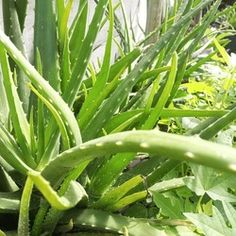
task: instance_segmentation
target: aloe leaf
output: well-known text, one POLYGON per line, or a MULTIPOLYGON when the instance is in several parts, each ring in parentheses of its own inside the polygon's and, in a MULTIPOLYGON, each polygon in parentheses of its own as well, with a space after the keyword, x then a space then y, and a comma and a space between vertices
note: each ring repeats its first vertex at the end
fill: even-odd
POLYGON ((32 171, 28 171, 28 175, 33 182, 47 200, 51 205, 53 207, 59 210, 66 210, 73 207, 81 200, 86 196, 86 192, 85 191, 81 185, 75 181, 71 181, 66 192, 65 191, 65 195, 60 197, 52 188, 47 180, 43 178, 40 172, 32 171))
POLYGON ((1 165, 0 170, 0 191, 5 192, 14 192, 19 190, 18 186, 16 184, 12 178, 11 178, 7 172, 7 170, 5 170, 1 165))
POLYGON ((92 118, 97 109, 101 103, 98 103, 99 99, 97 99, 101 92, 104 88, 108 79, 110 70, 110 65, 112 49, 112 42, 114 23, 114 19, 112 1, 109 1, 109 23, 110 21, 109 27, 106 46, 104 58, 101 70, 94 85, 86 98, 85 102, 83 104, 78 117, 78 121, 81 127, 84 127, 87 122, 92 118))
POLYGON ((233 109, 214 122, 213 122, 207 127, 201 131, 199 135, 200 137, 205 139, 209 139, 213 137, 221 130, 229 124, 236 119, 236 108, 233 108, 233 109))
POLYGON ((26 172, 30 170, 30 167, 26 165, 24 161, 22 160, 23 158, 18 156, 16 152, 15 154, 15 148, 10 144, 9 146, 9 140, 4 140, 4 139, 2 136, 0 139, 0 156, 11 166, 18 171, 24 174, 26 174, 26 172))
MULTIPOLYGON (((37 156, 36 161, 38 164, 43 154, 45 147, 45 134, 44 129, 45 125, 44 112, 44 107, 42 102, 39 98, 37 104, 37 156)), ((37 70, 41 75, 42 73, 42 68, 41 57, 39 52, 37 49, 36 54, 36 66, 37 70)))
POLYGON ((183 177, 179 178, 174 178, 169 180, 165 180, 161 182, 155 184, 148 188, 148 191, 153 192, 165 192, 174 189, 179 188, 185 186, 186 186, 185 180, 192 177, 183 177))
POLYGON ((61 88, 62 92, 64 92, 68 84, 69 80, 71 76, 71 70, 70 53, 71 53, 69 47, 69 40, 68 31, 65 35, 64 45, 62 58, 61 65, 61 84, 61 88))
MULTIPOLYGON (((137 119, 142 116, 145 110, 143 109, 138 109, 134 110, 131 110, 117 114, 117 115, 113 116, 111 120, 105 125, 104 129, 105 129, 107 133, 113 133, 119 130, 118 132, 122 131, 126 126, 130 124, 137 119)), ((227 110, 185 110, 179 109, 163 108, 160 115, 161 118, 182 117, 220 117, 224 115, 229 111, 227 110)))
MULTIPOLYGON (((4 20, 4 28, 6 33, 11 39, 19 50, 25 55, 25 51, 19 20, 17 13, 17 8, 16 4, 14 0, 10 0, 8 1, 3 1, 3 5, 4 11, 3 10, 4 20)), ((29 90, 26 85, 27 79, 24 73, 18 68, 16 68, 18 73, 17 81, 18 91, 20 99, 23 103, 23 108, 27 113, 28 105, 29 90)), ((12 69, 16 66, 12 62, 11 65, 12 69)))
POLYGON ((16 0, 16 7, 19 20, 20 26, 21 26, 21 30, 23 33, 24 26, 26 15, 27 8, 28 4, 28 0, 16 0))
POLYGON ((71 59, 72 67, 76 62, 76 58, 78 57, 82 44, 85 34, 87 22, 88 6, 88 2, 85 0, 81 0, 79 4, 79 8, 77 11, 77 15, 76 15, 71 27, 69 33, 70 38, 69 47, 71 51, 71 59))
POLYGON ((115 214, 111 214, 103 211, 90 209, 79 211, 78 210, 73 210, 67 213, 67 218, 70 219, 72 218, 75 226, 87 226, 93 228, 97 228, 101 230, 108 231, 116 232, 120 234, 124 234, 132 236, 142 236, 146 234, 152 236, 160 235, 161 236, 167 236, 164 232, 157 229, 146 222, 143 222, 142 219, 131 218, 115 214))
MULTIPOLYGON (((128 164, 134 157, 134 155, 129 153, 130 154, 118 154, 113 157, 98 170, 94 175, 91 181, 90 190, 94 195, 98 195, 98 196, 103 193, 108 186, 117 178, 120 173, 128 164), (112 174, 108 171, 111 167, 113 169, 112 174), (106 176, 105 178, 103 177, 106 176)), ((176 76, 177 68, 177 54, 174 54, 172 62, 171 70, 165 87, 162 94, 155 107, 151 112, 145 123, 142 127, 142 129, 149 129, 153 128, 159 117, 161 112, 167 101, 173 85, 176 76)))
POLYGON ((52 105, 53 105, 65 122, 68 130, 69 130, 70 136, 74 138, 72 138, 72 143, 81 143, 81 138, 80 131, 73 113, 57 92, 51 87, 35 69, 24 57, 11 42, 5 34, 0 31, 0 41, 11 56, 15 61, 25 72, 26 73, 33 84, 43 96, 49 100, 52 105))
POLYGON ((70 141, 67 132, 66 127, 62 119, 56 109, 52 106, 48 100, 44 97, 31 85, 30 86, 31 90, 36 94, 38 98, 42 100, 45 105, 46 105, 53 115, 60 129, 62 137, 64 148, 64 149, 68 149, 70 146, 70 141))
POLYGON ((35 135, 34 126, 35 128, 33 114, 33 108, 30 113, 30 121, 29 119, 30 125, 30 130, 31 146, 31 153, 35 158, 35 155, 37 148, 36 140, 35 135))
MULTIPOLYGON (((65 40, 65 37, 67 33, 67 27, 69 18, 73 3, 73 0, 69 0, 64 7, 58 7, 59 9, 59 18, 58 23, 59 23, 58 27, 59 35, 59 40, 61 48, 63 48, 65 40), (62 10, 61 8, 63 8, 63 12, 62 10)), ((60 4, 60 5, 64 5, 65 4, 58 1, 56 2, 60 4)))
POLYGON ((3 81, 5 89, 11 116, 14 129, 15 130, 17 139, 25 156, 25 160, 29 165, 34 166, 34 162, 30 154, 31 141, 30 138, 30 128, 25 114, 23 110, 23 108, 17 93, 15 85, 14 86, 12 75, 5 50, 1 44, 0 47, 0 59, 3 76, 3 81))
POLYGON ((29 215, 30 201, 33 188, 33 184, 32 180, 28 177, 25 183, 20 203, 20 209, 18 223, 18 227, 17 231, 18 235, 23 235, 28 236, 30 235, 29 215))
POLYGON ((54 160, 49 163, 45 168, 41 174, 53 182, 58 179, 58 176, 62 176, 74 167, 85 161, 93 160, 95 157, 114 154, 114 153, 125 152, 141 152, 155 154, 157 157, 164 156, 171 159, 182 161, 189 161, 230 172, 235 172, 235 162, 234 157, 235 153, 235 149, 227 146, 209 142, 209 141, 202 140, 196 137, 189 137, 155 131, 126 131, 128 132, 119 133, 105 136, 85 143, 62 153, 54 160))
POLYGON ((114 212, 122 209, 128 206, 129 205, 141 200, 145 199, 146 198, 148 194, 147 191, 140 191, 142 192, 137 192, 126 196, 121 199, 117 202, 106 207, 105 209, 109 210, 107 211, 112 211, 114 212))
POLYGON ((72 71, 71 78, 65 91, 63 95, 64 100, 71 106, 73 104, 81 84, 81 82, 86 71, 89 60, 90 57, 92 52, 93 46, 95 40, 100 27, 101 21, 105 11, 106 6, 108 2, 108 0, 100 0, 97 6, 88 30, 88 32, 83 41, 80 51, 77 55, 76 59, 74 60, 77 60, 76 64, 72 67, 72 71))
POLYGON ((170 100, 174 98, 184 76, 184 74, 188 57, 189 56, 193 53, 198 44, 202 38, 207 28, 213 20, 221 1, 220 0, 216 1, 207 15, 205 20, 204 20, 202 25, 200 25, 197 27, 191 32, 191 36, 188 37, 188 35, 181 43, 183 44, 178 47, 181 48, 185 46, 188 40, 186 39, 194 38, 194 39, 190 45, 189 46, 186 52, 182 53, 181 57, 179 61, 179 68, 181 68, 181 69, 178 73, 176 82, 171 93, 170 100))
MULTIPOLYGON (((63 214, 63 213, 64 212, 54 208, 50 208, 48 212, 43 222, 43 217, 41 223, 41 224, 46 231, 52 234, 58 222, 63 214)), ((88 163, 85 162, 83 165, 81 165, 70 172, 69 174, 64 180, 59 190, 58 189, 58 194, 61 196, 65 194, 67 190, 70 185, 71 181, 76 181, 79 177, 83 171, 86 167, 88 163)), ((86 201, 81 201, 83 206, 84 205, 87 203, 86 193, 83 199, 81 199, 86 201)))
POLYGON ((6 235, 1 229, 0 231, 0 235, 2 236, 6 236, 6 235))
POLYGON ((3 80, 2 75, 0 70, 0 120, 3 125, 6 125, 9 117, 9 107, 8 107, 6 94, 3 84, 3 80))
POLYGON ((109 191, 91 206, 94 208, 99 208, 103 209, 108 206, 114 204, 118 201, 125 195, 133 188, 135 187, 139 184, 143 182, 143 178, 139 175, 130 179, 121 185, 109 191))
POLYGON ((34 52, 36 56, 36 50, 38 49, 40 53, 41 57, 42 65, 43 77, 48 80, 51 86, 58 91, 59 90, 60 82, 57 65, 58 64, 57 59, 57 44, 56 29, 55 16, 53 10, 53 2, 45 0, 35 0, 35 15, 34 38, 34 52))
POLYGON ((161 112, 165 105, 170 95, 170 93, 174 84, 176 76, 177 71, 178 59, 177 53, 174 53, 173 58, 172 56, 171 69, 169 75, 169 77, 166 83, 162 93, 157 103, 154 108, 151 112, 149 116, 145 122, 142 127, 142 129, 152 129, 159 118, 161 114, 161 112))
POLYGON ((10 212, 8 213, 17 212, 19 210, 20 204, 20 196, 19 194, 15 192, 16 193, 0 193, 0 212, 5 213, 10 212))
POLYGON ((150 48, 143 58, 139 61, 131 72, 122 82, 112 94, 109 99, 105 101, 102 107, 96 114, 87 126, 83 131, 83 136, 85 141, 96 137, 99 132, 103 128, 105 123, 112 117, 114 113, 119 107, 132 89, 135 84, 140 80, 140 74, 142 74, 154 60, 160 51, 163 47, 168 41, 171 36, 175 35, 176 30, 177 31, 184 26, 183 25, 187 24, 192 17, 199 12, 201 8, 207 5, 212 0, 205 1, 197 6, 197 7, 190 12, 184 16, 172 27, 164 34, 154 46, 150 48))

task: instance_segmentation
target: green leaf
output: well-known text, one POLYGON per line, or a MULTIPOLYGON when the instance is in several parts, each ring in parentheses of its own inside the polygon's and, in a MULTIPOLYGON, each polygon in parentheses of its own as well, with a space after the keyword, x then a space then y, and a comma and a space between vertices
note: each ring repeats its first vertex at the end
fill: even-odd
POLYGON ((57 43, 56 24, 55 15, 53 11, 53 2, 46 0, 35 0, 35 15, 34 38, 34 52, 36 57, 36 50, 39 50, 41 57, 43 77, 48 80, 51 86, 58 91, 59 91, 60 82, 57 65, 57 43))
POLYGON ((152 131, 130 131, 108 135, 107 136, 92 140, 62 153, 45 167, 42 174, 48 179, 54 181, 67 172, 85 161, 91 161, 97 157, 122 152, 141 152, 155 154, 156 158, 163 156, 167 158, 183 161, 185 160, 208 166, 230 172, 236 172, 236 167, 235 157, 236 151, 234 148, 219 144, 214 143, 200 139, 196 137, 190 137, 173 134, 170 134, 154 130, 152 131))
POLYGON ((163 236, 167 236, 164 232, 152 226, 146 222, 143 222, 142 219, 131 218, 123 216, 116 214, 110 214, 103 211, 90 209, 86 209, 81 211, 75 210, 68 212, 66 217, 70 219, 72 218, 75 226, 87 226, 93 228, 97 228, 101 230, 107 230, 115 232, 120 234, 132 236, 141 236, 146 235, 154 236, 158 235, 163 236))
POLYGON ((93 116, 96 112, 102 101, 101 99, 97 99, 103 90, 109 77, 110 68, 110 64, 112 51, 112 41, 113 35, 114 21, 113 8, 112 3, 113 2, 109 1, 109 27, 106 46, 104 58, 100 73, 99 74, 94 85, 90 91, 83 104, 80 111, 78 118, 78 120, 80 127, 84 127, 89 121, 93 116))
POLYGON ((203 231, 206 236, 213 236, 211 235, 220 236, 224 236, 226 235, 233 236, 233 231, 228 226, 227 228, 226 222, 225 222, 223 217, 217 208, 213 207, 213 215, 212 217, 202 214, 184 213, 185 216, 199 228, 203 231))
POLYGON ((202 195, 206 194, 211 198, 214 200, 218 200, 230 202, 236 202, 236 197, 232 194, 227 191, 228 187, 230 186, 229 181, 232 177, 232 176, 204 166, 197 165, 191 164, 191 169, 195 177, 196 178, 192 178, 186 179, 184 181, 189 188, 193 191, 199 196, 204 196, 202 195))
POLYGON ((165 180, 161 182, 159 182, 155 184, 148 188, 149 191, 154 192, 165 192, 170 190, 173 189, 179 188, 184 186, 187 184, 185 183, 186 179, 192 178, 190 177, 182 177, 180 178, 174 178, 169 180, 165 180))
MULTIPOLYGON (((44 97, 48 99, 58 112, 65 122, 73 145, 81 143, 81 137, 79 128, 76 120, 73 113, 68 106, 63 100, 56 90, 54 90, 48 83, 23 56, 12 43, 4 33, 0 31, 0 41, 11 56, 15 61, 28 76, 32 83, 44 97)), ((47 162, 48 156, 42 161, 47 162)), ((55 123, 52 129, 54 131, 55 127, 55 123)), ((48 138, 50 138, 50 134, 49 136, 48 138)))
POLYGON ((156 192, 152 192, 153 198, 154 201, 157 207, 160 208, 162 214, 169 217, 173 219, 179 219, 183 218, 181 205, 180 204, 176 198, 168 198, 161 194, 155 191, 156 192))
POLYGON ((177 53, 174 53, 172 59, 171 63, 171 67, 168 79, 163 90, 157 103, 152 111, 151 111, 149 116, 145 122, 142 126, 142 129, 152 129, 158 120, 161 114, 162 109, 163 109, 167 102, 171 91, 174 84, 175 79, 177 71, 178 60, 178 56, 177 53))
POLYGON ((0 193, 0 212, 4 213, 11 212, 17 212, 19 210, 20 204, 20 194, 16 192, 14 193, 0 193))
POLYGON ((31 171, 28 174, 30 178, 43 195, 51 205, 53 207, 59 210, 66 210, 73 207, 86 196, 86 193, 84 189, 79 183, 75 181, 71 181, 65 194, 65 195, 60 197, 52 188, 47 180, 44 179, 39 172, 31 171))
POLYGON ((121 185, 109 191, 97 201, 93 204, 93 208, 100 208, 102 209, 117 202, 118 201, 132 189, 138 185, 139 184, 143 182, 143 178, 142 177, 138 175, 130 179, 121 185))
POLYGON ((10 70, 9 61, 8 63, 6 52, 1 43, 0 46, 0 59, 3 76, 3 80, 4 86, 6 93, 8 104, 10 110, 10 114, 12 121, 13 126, 16 134, 16 138, 23 152, 24 156, 24 161, 33 167, 35 164, 30 153, 31 142, 30 137, 30 129, 29 124, 26 118, 26 114, 25 114, 20 100, 15 86, 13 81, 12 74, 10 70))

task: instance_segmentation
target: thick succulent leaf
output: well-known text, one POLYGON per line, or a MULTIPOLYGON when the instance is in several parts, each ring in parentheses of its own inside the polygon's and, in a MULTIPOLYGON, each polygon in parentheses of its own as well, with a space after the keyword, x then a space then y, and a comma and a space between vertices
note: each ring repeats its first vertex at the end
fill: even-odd
POLYGON ((104 88, 109 77, 110 70, 110 66, 112 51, 113 32, 114 24, 114 19, 112 2, 110 0, 109 2, 109 27, 106 46, 105 53, 101 70, 94 85, 90 91, 84 102, 82 106, 79 114, 78 121, 81 127, 84 127, 89 121, 93 116, 96 112, 99 106, 101 105, 102 101, 96 98, 101 94, 101 92, 104 88))
POLYGON ((16 0, 16 7, 19 20, 19 22, 21 27, 21 31, 23 31, 24 27, 25 20, 26 16, 27 7, 28 3, 28 0, 16 0))
POLYGON ((48 181, 42 177, 40 173, 35 171, 31 171, 27 173, 31 179, 36 186, 41 192, 51 205, 53 207, 59 210, 66 210, 73 207, 86 196, 86 193, 84 189, 79 183, 75 181, 71 181, 66 192, 65 191, 65 195, 60 197, 50 185, 48 181))
POLYGON ((49 101, 44 97, 31 85, 30 86, 31 90, 36 94, 39 99, 43 101, 43 102, 48 108, 51 112, 55 119, 60 129, 63 142, 64 148, 64 149, 68 149, 70 146, 70 142, 66 128, 64 121, 62 119, 55 108, 51 105, 50 101, 49 101))
POLYGON ((170 93, 174 84, 175 79, 177 71, 178 60, 178 56, 177 53, 174 53, 172 58, 171 67, 168 79, 157 103, 151 112, 149 116, 145 122, 142 127, 142 129, 152 129, 158 120, 161 114, 161 112, 165 105, 170 95, 170 93))
POLYGON ((3 32, 0 31, 0 41, 11 56, 15 61, 25 72, 26 73, 33 84, 44 97, 46 97, 55 108, 61 116, 65 122, 70 135, 70 138, 72 138, 72 143, 77 144, 81 143, 81 140, 80 131, 73 113, 57 92, 49 85, 47 81, 43 79, 43 78, 35 69, 24 57, 17 49, 3 32))
POLYGON ((18 186, 16 184, 6 171, 1 165, 0 168, 0 191, 5 192, 14 192, 19 190, 18 186))
POLYGON ((83 131, 84 140, 89 140, 97 136, 98 132, 103 128, 105 123, 110 119, 117 110, 127 96, 130 92, 135 84, 140 81, 140 76, 152 63, 165 44, 170 40, 170 37, 175 37, 175 32, 179 30, 183 25, 188 24, 190 19, 199 12, 201 8, 205 6, 211 2, 211 0, 207 0, 200 4, 194 9, 184 16, 169 30, 158 40, 158 42, 147 51, 139 62, 131 72, 122 82, 107 100, 103 104, 102 108, 101 108, 83 131))
MULTIPOLYGON (((20 20, 22 20, 18 14, 19 7, 18 7, 17 3, 22 2, 22 8, 26 7, 27 3, 25 0, 19 0, 16 2, 17 1, 11 0, 7 1, 2 1, 3 5, 4 27, 6 33, 10 38, 18 49, 25 55, 25 51, 22 34, 22 25, 20 25, 20 20)), ((21 70, 17 67, 16 69, 14 63, 13 64, 11 60, 11 69, 15 68, 17 71, 18 76, 17 77, 17 84, 19 96, 23 104, 24 109, 27 113, 28 106, 29 90, 27 86, 27 79, 25 75, 22 70, 21 70)))
POLYGON ((79 7, 77 11, 77 15, 76 15, 71 27, 70 30, 69 34, 70 38, 69 47, 71 51, 71 56, 72 68, 75 62, 76 64, 76 58, 77 58, 81 48, 83 40, 85 36, 86 27, 87 23, 88 5, 88 4, 87 0, 81 0, 79 3, 79 7))
POLYGON ((41 57, 43 77, 48 80, 51 86, 58 91, 59 91, 60 82, 57 65, 57 41, 56 28, 55 15, 53 11, 53 1, 41 0, 35 0, 35 15, 34 38, 34 52, 36 57, 36 50, 39 50, 41 57))
POLYGON ((82 42, 80 52, 79 51, 75 60, 77 60, 76 64, 72 67, 72 72, 70 81, 63 95, 64 100, 71 106, 73 104, 81 84, 82 80, 87 68, 92 51, 94 43, 101 25, 101 21, 103 17, 108 0, 100 0, 96 7, 94 15, 89 27, 87 34, 82 42))
POLYGON ((146 235, 154 236, 158 235, 163 236, 167 236, 164 232, 152 226, 146 222, 143 222, 141 219, 131 218, 115 214, 110 214, 106 212, 97 210, 88 209, 83 211, 74 210, 70 211, 66 216, 67 220, 72 218, 75 226, 85 226, 90 227, 94 229, 113 231, 121 234, 133 236, 141 236, 146 235))
POLYGON ((105 209, 107 209, 109 211, 115 212, 125 208, 132 204, 133 204, 138 201, 144 200, 148 195, 147 191, 140 191, 142 192, 137 192, 126 196, 121 199, 117 202, 106 207, 105 209))
POLYGON ((218 119, 214 122, 210 123, 212 124, 210 125, 201 131, 200 136, 201 138, 208 139, 215 136, 217 133, 225 127, 236 119, 236 108, 233 108, 233 109, 229 111, 223 116, 218 119))
POLYGON ((0 193, 0 212, 2 213, 13 212, 17 212, 19 210, 20 202, 20 193, 14 192, 16 193, 0 193))
POLYGON ((15 86, 13 81, 12 74, 10 70, 10 66, 8 61, 6 52, 1 43, 0 46, 0 59, 3 76, 3 80, 4 86, 6 93, 7 99, 13 126, 15 131, 17 140, 25 156, 25 161, 31 165, 34 163, 30 154, 30 128, 20 100, 15 86))
POLYGON ((117 202, 119 200, 125 195, 132 189, 144 181, 142 177, 138 175, 130 179, 121 185, 109 191, 97 201, 93 204, 93 208, 100 208, 102 209, 117 202))
POLYGON ((172 189, 180 188, 181 187, 186 186, 185 180, 189 179, 190 178, 191 180, 191 177, 183 177, 179 178, 174 178, 169 180, 165 180, 161 182, 158 182, 147 189, 151 192, 164 192, 168 191, 172 189))
POLYGON ((86 161, 92 160, 96 157, 122 152, 142 152, 155 154, 156 157, 164 156, 164 157, 181 161, 189 161, 208 166, 230 172, 236 172, 236 166, 235 157, 236 151, 234 148, 219 144, 213 143, 208 141, 202 140, 197 137, 190 137, 171 134, 153 130, 154 131, 129 131, 105 136, 85 143, 62 153, 43 170, 43 176, 50 180, 59 180, 58 176, 63 176, 63 173, 66 173, 77 165, 86 161))

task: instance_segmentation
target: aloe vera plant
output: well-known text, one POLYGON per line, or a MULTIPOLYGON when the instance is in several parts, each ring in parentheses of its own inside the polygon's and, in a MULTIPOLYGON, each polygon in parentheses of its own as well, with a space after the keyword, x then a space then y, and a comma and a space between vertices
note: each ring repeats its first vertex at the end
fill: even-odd
MULTIPOLYGON (((165 208, 171 201, 174 205, 178 194, 179 205, 184 201, 180 194, 181 190, 196 193, 191 184, 200 178, 189 163, 193 163, 216 169, 221 177, 233 176, 236 171, 235 148, 208 141, 230 124, 235 119, 235 107, 212 109, 180 108, 177 102, 183 81, 195 72, 207 61, 193 56, 203 47, 202 40, 208 37, 207 33, 210 23, 216 19, 220 0, 190 1, 176 1, 174 8, 165 18, 162 25, 157 29, 159 37, 153 45, 146 45, 152 33, 141 42, 132 42, 132 36, 126 46, 120 44, 118 57, 114 59, 111 54, 114 44, 119 44, 114 38, 115 30, 121 30, 115 11, 120 8, 126 15, 122 0, 115 6, 112 0, 96 0, 96 7, 91 21, 87 20, 90 5, 84 0, 80 0, 75 16, 71 17, 73 6, 73 0, 35 1, 35 17, 33 47, 33 63, 28 60, 24 50, 23 35, 28 1, 17 0, 15 1, 3 1, 4 31, 0 30, 0 111, 0 222, 3 217, 18 222, 12 225, 0 224, 0 235, 7 235, 10 231, 18 235, 62 235, 76 232, 87 236, 92 232, 97 235, 142 235, 146 232, 150 235, 170 235, 171 230, 181 235, 194 226, 186 218, 196 223, 193 216, 165 208), (98 35, 105 23, 108 24, 104 56, 97 65, 91 59, 98 35), (179 126, 179 119, 185 117, 198 117, 200 122, 197 127, 186 132, 180 127, 177 133, 171 124, 172 120, 179 126), (210 7, 202 22, 192 28, 190 22, 203 8, 210 7), (138 206, 145 213, 149 208, 154 211, 143 218, 143 214, 133 216, 138 206), (167 120, 169 132, 159 130, 167 120), (132 43, 138 46, 129 47, 132 43), (192 134, 197 137, 188 137, 192 134)), ((216 55, 221 46, 210 43, 209 47, 216 55)), ((213 34, 209 40, 218 40, 218 34, 213 34)), ((130 34, 126 21, 123 31, 130 34)), ((203 200, 203 196, 196 195, 199 199, 199 206, 203 200)), ((232 208, 224 202, 224 207, 232 208)))

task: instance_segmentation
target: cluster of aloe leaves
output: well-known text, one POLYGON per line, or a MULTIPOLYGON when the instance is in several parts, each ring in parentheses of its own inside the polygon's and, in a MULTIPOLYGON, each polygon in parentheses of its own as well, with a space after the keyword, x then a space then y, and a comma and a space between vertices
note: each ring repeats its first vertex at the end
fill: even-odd
POLYGON ((236 150, 232 147, 208 141, 213 138, 236 118, 236 110, 235 105, 218 109, 179 109, 176 102, 179 96, 181 84, 216 54, 225 55, 222 44, 227 43, 219 32, 210 35, 205 34, 211 23, 219 17, 218 8, 221 1, 203 0, 176 1, 160 28, 158 41, 152 45, 145 45, 146 41, 151 35, 141 42, 133 44, 127 20, 124 29, 116 14, 116 10, 123 7, 122 0, 116 5, 110 0, 98 0, 91 22, 87 18, 90 6, 87 0, 80 0, 76 14, 70 23, 73 0, 59 0, 53 1, 35 0, 35 16, 32 60, 27 59, 23 37, 23 33, 28 4, 28 0, 3 0, 4 32, 0 31, 0 164, 0 235, 71 235, 79 233, 83 235, 187 235, 196 235, 203 232, 207 235, 234 235, 236 224, 234 218, 236 213, 230 202, 236 202, 234 177, 236 170, 236 150), (106 23, 108 30, 104 56, 95 67, 90 61, 98 34, 106 23), (182 117, 198 117, 201 121, 197 126, 187 131, 174 132, 169 124, 174 121, 178 125, 182 117), (205 7, 210 8, 200 22, 194 26, 190 22, 205 7), (194 57, 198 52, 208 48, 214 51, 206 58, 194 57), (116 43, 120 51, 116 60, 112 61, 112 49, 116 43), (123 43, 119 45, 115 37, 115 30, 123 43), (216 42, 203 45, 206 40, 216 42), (169 132, 160 131, 167 126, 169 132))

